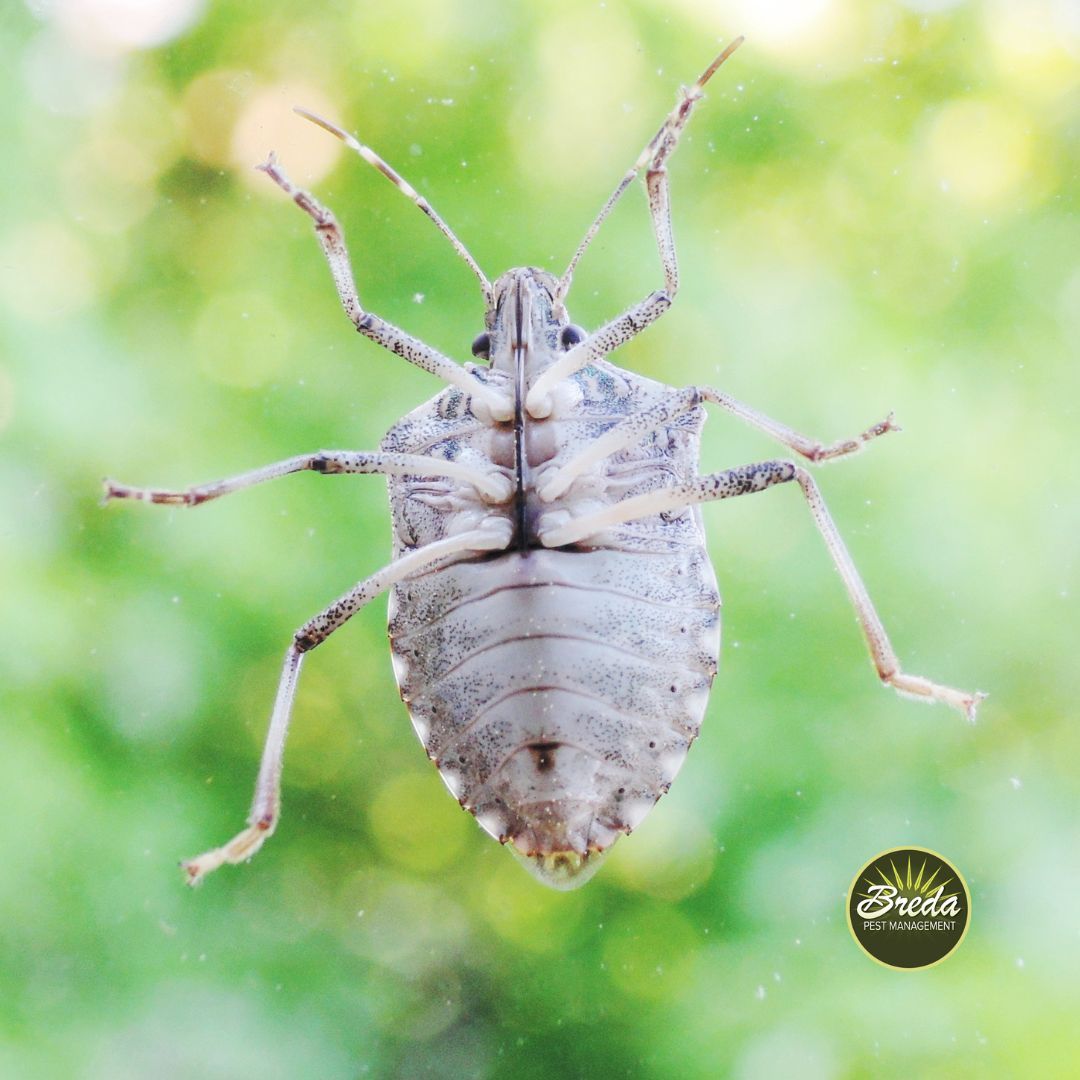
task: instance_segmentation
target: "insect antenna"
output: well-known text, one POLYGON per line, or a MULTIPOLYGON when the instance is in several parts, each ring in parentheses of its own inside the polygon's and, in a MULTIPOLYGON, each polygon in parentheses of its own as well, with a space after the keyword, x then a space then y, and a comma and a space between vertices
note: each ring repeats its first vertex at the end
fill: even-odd
MULTIPOLYGON (((653 157, 665 138, 671 136, 674 122, 681 120, 681 111, 685 107, 682 103, 672 115, 667 118, 643 150, 635 163, 622 178, 587 231, 559 282, 557 300, 564 301, 569 290, 575 269, 584 253, 604 221, 645 164, 653 157)), ((689 90, 684 90, 684 103, 691 103, 699 98, 705 85, 716 71, 744 41, 744 37, 740 35, 733 40, 713 61, 689 90)))
POLYGON ((301 107, 293 107, 297 114, 335 136, 385 176, 429 218, 450 242, 460 257, 466 262, 481 284, 486 311, 493 308, 493 296, 491 284, 475 260, 464 245, 426 199, 419 193, 394 169, 369 147, 333 123, 301 107))

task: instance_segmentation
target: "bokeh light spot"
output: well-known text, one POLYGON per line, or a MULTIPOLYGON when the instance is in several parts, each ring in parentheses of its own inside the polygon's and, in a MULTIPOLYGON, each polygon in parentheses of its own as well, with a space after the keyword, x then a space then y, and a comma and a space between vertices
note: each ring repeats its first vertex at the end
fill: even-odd
POLYGON ((676 0, 677 4, 713 36, 724 29, 745 35, 750 49, 764 51, 788 68, 797 68, 817 76, 833 77, 863 62, 865 37, 862 31, 868 15, 864 5, 853 4, 848 0, 676 0))
POLYGON ((985 6, 985 28, 995 63, 1014 88, 1035 99, 1047 100, 1062 96, 1080 85, 1080 9, 1073 0, 1027 0, 1023 3, 1008 0, 985 6))
POLYGON ((70 229, 58 222, 45 221, 16 227, 0 241, 0 298, 14 314, 32 320, 42 320, 65 316, 84 308, 96 299, 102 284, 93 257, 84 242, 70 229))
POLYGON ((490 925, 500 937, 531 952, 541 953, 563 947, 570 929, 577 923, 582 908, 583 892, 558 892, 541 885, 506 852, 488 883, 484 895, 484 911, 490 925))
POLYGON ((263 195, 284 194, 252 167, 266 160, 268 153, 274 151, 290 174, 305 184, 312 184, 323 178, 333 167, 340 156, 342 144, 330 134, 293 112, 296 105, 336 122, 341 122, 340 109, 324 94, 305 83, 283 82, 257 91, 245 101, 233 130, 231 141, 231 162, 245 183, 263 195))
POLYGON ((182 152, 173 97, 162 82, 149 76, 129 79, 122 93, 85 125, 83 136, 62 159, 60 167, 61 188, 68 213, 88 229, 105 234, 117 234, 126 231, 149 214, 158 197, 157 180, 182 152))
MULTIPOLYGON (((341 681, 336 672, 329 667, 312 665, 305 673, 304 694, 295 705, 295 721, 291 727, 289 740, 290 776, 295 783, 302 783, 319 791, 338 784, 351 795, 355 785, 355 775, 350 771, 355 764, 355 718, 344 708, 341 681)), ((258 688, 252 687, 251 699, 258 701, 266 686, 265 671, 260 670, 258 688)), ((251 732, 253 744, 260 748, 265 734, 261 723, 254 725, 251 732)), ((272 573, 279 564, 275 561, 273 566, 267 565, 265 573, 272 573)))
POLYGON ((66 115, 86 115, 101 107, 117 92, 122 83, 120 67, 112 58, 84 52, 65 36, 51 27, 39 33, 26 49, 22 58, 23 81, 33 101, 50 112, 66 115))
POLYGON ((1011 196, 1024 181, 1030 166, 1032 151, 1029 125, 1013 106, 988 100, 971 99, 953 102, 942 109, 930 131, 928 143, 929 166, 941 189, 980 208, 996 205, 1011 196))
POLYGON ((519 87, 520 96, 515 111, 519 119, 510 125, 510 136, 515 139, 518 157, 527 173, 546 173, 547 180, 565 185, 595 175, 609 175, 613 182, 638 150, 637 141, 644 143, 656 127, 654 117, 642 118, 626 107, 627 102, 642 100, 640 88, 645 81, 637 35, 612 7, 601 10, 563 8, 544 23, 536 53, 541 86, 524 77, 519 87), (612 147, 623 147, 622 153, 629 161, 612 161, 612 147), (602 117, 603 137, 597 138, 597 117, 602 117), (564 152, 552 153, 552 147, 569 148, 564 152))
POLYGON ((797 46, 805 49, 817 38, 824 35, 834 7, 834 0, 740 0, 737 9, 746 33, 751 39, 762 43, 763 47, 782 50, 797 46))
POLYGON ((715 855, 715 842, 709 830, 698 818, 690 817, 675 806, 664 807, 664 813, 650 816, 634 834, 633 839, 617 846, 609 864, 609 871, 627 887, 669 901, 681 899, 706 883, 712 871, 715 855))
POLYGON ((76 147, 60 166, 65 207, 85 226, 97 232, 111 234, 124 232, 148 214, 153 207, 156 195, 152 186, 156 171, 144 150, 137 144, 118 136, 103 135, 89 140, 76 147))
POLYGON ((175 39, 196 22, 204 6, 204 0, 56 0, 53 10, 55 20, 68 36, 79 43, 81 48, 109 52, 155 47, 175 39))
POLYGON ((912 11, 921 14, 927 14, 942 13, 960 5, 965 0, 900 0, 903 6, 912 11))
POLYGON ((230 167, 234 164, 233 133, 240 115, 253 89, 253 79, 249 72, 227 69, 215 69, 194 79, 185 90, 181 104, 188 142, 194 156, 205 163, 216 167, 230 167))
POLYGON ((449 866, 461 857, 470 823, 468 819, 447 800, 446 793, 430 776, 410 773, 392 779, 380 789, 369 809, 369 820, 373 835, 384 854, 397 864, 416 871, 429 872, 449 866))
POLYGON ((459 5, 446 0, 434 4, 427 0, 395 0, 394 4, 361 3, 348 6, 349 15, 342 15, 342 34, 352 48, 372 57, 376 57, 399 77, 426 78, 436 69, 448 43, 461 33, 468 13, 459 5))

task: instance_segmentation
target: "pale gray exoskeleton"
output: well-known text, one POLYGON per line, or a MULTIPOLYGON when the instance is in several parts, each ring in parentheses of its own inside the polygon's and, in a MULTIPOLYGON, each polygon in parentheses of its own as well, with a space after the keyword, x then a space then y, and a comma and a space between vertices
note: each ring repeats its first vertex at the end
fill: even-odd
POLYGON ((387 475, 393 523, 393 560, 299 628, 287 650, 247 827, 226 844, 183 863, 192 884, 221 865, 250 859, 277 825, 283 752, 299 670, 307 653, 376 596, 389 590, 389 627, 395 676, 419 737, 458 802, 549 886, 571 889, 587 880, 618 836, 633 830, 668 789, 700 728, 719 655, 719 597, 697 505, 793 482, 800 488, 850 596, 881 680, 903 694, 949 703, 972 719, 981 694, 962 692, 901 671, 888 637, 810 473, 791 460, 768 460, 712 474, 697 471, 704 403, 714 403, 814 464, 851 453, 895 427, 891 416, 851 439, 827 445, 806 437, 707 386, 677 389, 620 369, 605 358, 669 309, 678 287, 666 165, 707 81, 742 41, 730 44, 679 101, 604 205, 561 277, 530 267, 509 270, 492 284, 430 204, 374 152, 332 124, 305 112, 382 172, 433 220, 482 283, 486 327, 473 343, 473 354, 487 363, 460 365, 361 307, 338 222, 311 195, 291 185, 273 155, 261 168, 313 219, 345 311, 361 334, 442 379, 448 387, 392 426, 377 452, 319 451, 186 491, 144 490, 106 481, 107 497, 192 506, 291 472, 374 473, 387 475), (642 171, 664 278, 663 287, 591 334, 570 322, 565 303, 577 262, 617 200, 642 171))

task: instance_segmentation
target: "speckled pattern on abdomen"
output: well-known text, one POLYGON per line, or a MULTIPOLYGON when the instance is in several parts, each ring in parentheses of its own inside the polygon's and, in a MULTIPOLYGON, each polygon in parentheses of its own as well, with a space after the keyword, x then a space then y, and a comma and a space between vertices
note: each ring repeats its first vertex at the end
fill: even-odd
POLYGON ((397 585, 390 600, 390 632, 396 676, 416 730, 452 792, 496 839, 529 835, 528 846, 538 851, 603 849, 637 824, 674 778, 700 728, 719 650, 719 601, 714 574, 701 545, 679 546, 669 552, 530 550, 459 563, 397 585))

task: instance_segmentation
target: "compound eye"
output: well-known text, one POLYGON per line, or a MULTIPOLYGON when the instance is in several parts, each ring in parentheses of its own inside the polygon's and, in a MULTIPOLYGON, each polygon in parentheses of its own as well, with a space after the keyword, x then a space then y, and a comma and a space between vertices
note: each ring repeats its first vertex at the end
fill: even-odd
POLYGON ((472 343, 471 348, 472 354, 476 357, 488 360, 490 352, 490 334, 485 331, 476 336, 472 343))
POLYGON ((560 334, 560 342, 564 350, 568 350, 585 339, 586 335, 585 331, 580 327, 574 324, 570 324, 563 328, 560 334))

